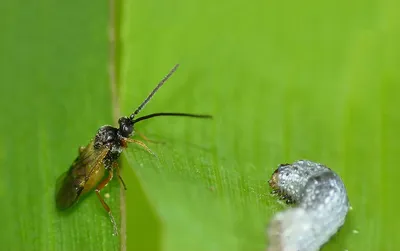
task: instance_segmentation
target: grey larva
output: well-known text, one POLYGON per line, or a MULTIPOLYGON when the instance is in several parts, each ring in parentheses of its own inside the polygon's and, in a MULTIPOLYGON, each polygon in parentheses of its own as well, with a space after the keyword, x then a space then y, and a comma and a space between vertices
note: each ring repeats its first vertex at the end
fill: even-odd
POLYGON ((282 212, 278 212, 273 218, 269 225, 267 233, 269 241, 268 251, 316 251, 333 236, 344 223, 347 214, 349 209, 349 202, 345 187, 339 176, 329 168, 321 164, 305 160, 300 160, 290 164, 282 164, 273 174, 268 183, 274 191, 289 202, 293 202, 296 206, 282 212))

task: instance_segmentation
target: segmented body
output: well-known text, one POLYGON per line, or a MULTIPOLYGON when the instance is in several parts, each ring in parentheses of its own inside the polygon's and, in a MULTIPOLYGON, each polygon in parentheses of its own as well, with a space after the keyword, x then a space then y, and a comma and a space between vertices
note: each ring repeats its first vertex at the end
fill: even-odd
POLYGON ((290 164, 283 164, 274 172, 269 182, 272 189, 281 196, 288 199, 296 205, 294 207, 278 213, 274 216, 268 228, 269 244, 268 251, 316 251, 333 236, 344 223, 349 207, 349 203, 347 193, 344 184, 337 174, 327 167, 321 164, 305 160, 301 160, 290 164))

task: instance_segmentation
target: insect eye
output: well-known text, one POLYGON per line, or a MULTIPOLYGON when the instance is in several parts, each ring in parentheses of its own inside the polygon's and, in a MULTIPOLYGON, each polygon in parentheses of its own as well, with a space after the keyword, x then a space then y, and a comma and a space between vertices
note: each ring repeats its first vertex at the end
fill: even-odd
POLYGON ((132 133, 133 129, 132 127, 125 125, 123 127, 123 131, 125 135, 128 135, 132 133))
POLYGON ((132 134, 133 130, 133 124, 131 120, 126 117, 123 117, 118 120, 119 125, 119 129, 120 133, 123 137, 128 137, 132 134))

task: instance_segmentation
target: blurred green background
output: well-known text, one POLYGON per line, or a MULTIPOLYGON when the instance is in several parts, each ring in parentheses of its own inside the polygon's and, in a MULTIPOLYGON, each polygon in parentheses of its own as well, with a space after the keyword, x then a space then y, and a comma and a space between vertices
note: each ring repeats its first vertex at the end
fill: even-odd
POLYGON ((400 117, 398 113, 400 84, 400 25, 398 1, 340 1, 332 2, 310 1, 181 1, 115 1, 117 20, 115 28, 117 35, 117 104, 113 104, 108 72, 109 62, 109 2, 58 1, 41 0, 21 2, 5 1, 0 3, 2 14, 0 18, 0 105, 2 112, 0 123, 0 220, 2 227, 0 242, 4 250, 187 250, 203 251, 266 250, 265 228, 274 213, 284 208, 269 192, 267 181, 278 164, 305 158, 326 164, 340 174, 346 185, 352 207, 344 227, 322 250, 397 250, 400 246, 396 233, 400 220, 397 214, 397 160, 400 117), (179 118, 159 118, 138 124, 136 129, 151 139, 161 141, 165 144, 149 144, 158 159, 135 146, 130 147, 120 159, 128 189, 121 200, 118 180, 114 180, 104 191, 112 196, 107 200, 119 222, 121 202, 126 235, 113 237, 109 219, 94 194, 87 196, 69 214, 59 214, 54 208, 54 187, 57 177, 67 169, 77 155, 79 146, 87 144, 101 125, 115 123, 113 111, 120 110, 123 115, 131 113, 176 62, 182 65, 141 114, 172 111, 213 114, 214 121, 179 118))

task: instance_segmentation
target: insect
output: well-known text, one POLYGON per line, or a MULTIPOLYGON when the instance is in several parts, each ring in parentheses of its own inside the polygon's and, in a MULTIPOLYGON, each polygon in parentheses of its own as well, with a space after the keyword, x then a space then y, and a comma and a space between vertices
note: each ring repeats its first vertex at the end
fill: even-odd
POLYGON ((199 118, 213 118, 209 115, 203 115, 183 113, 155 113, 137 118, 136 117, 159 89, 170 77, 180 65, 176 64, 170 71, 158 84, 147 97, 129 117, 122 117, 118 120, 119 128, 108 125, 103 126, 99 128, 95 136, 86 147, 80 147, 78 156, 72 164, 67 172, 60 176, 57 182, 55 201, 56 201, 56 207, 60 210, 64 210, 69 208, 76 204, 81 196, 93 190, 94 190, 102 205, 109 215, 114 231, 114 235, 118 234, 117 224, 111 212, 110 208, 101 196, 100 192, 112 179, 115 171, 121 183, 126 191, 126 186, 120 174, 117 161, 124 148, 127 148, 128 143, 134 143, 144 148, 148 153, 153 153, 142 141, 129 138, 135 134, 134 125, 138 122, 159 116, 175 116, 199 118), (108 174, 106 177, 106 170, 108 174))
POLYGON ((275 171, 269 181, 272 190, 284 199, 294 204, 294 207, 290 208, 285 211, 277 213, 272 220, 268 228, 269 242, 268 251, 316 251, 332 237, 344 223, 347 214, 349 209, 349 203, 347 193, 344 184, 337 174, 327 167, 321 164, 305 160, 300 160, 290 164, 282 164, 275 171))

